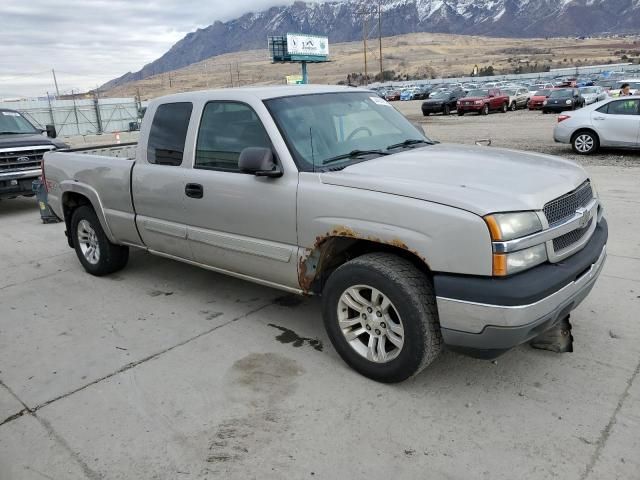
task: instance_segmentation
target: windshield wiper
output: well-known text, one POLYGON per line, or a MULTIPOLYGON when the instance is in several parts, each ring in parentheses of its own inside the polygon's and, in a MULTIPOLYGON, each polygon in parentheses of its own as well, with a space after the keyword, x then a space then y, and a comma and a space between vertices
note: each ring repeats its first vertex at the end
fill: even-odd
POLYGON ((7 134, 25 134, 29 132, 20 132, 4 131, 0 131, 0 135, 7 134))
POLYGON ((390 155, 390 153, 379 150, 353 150, 353 151, 324 160, 322 164, 323 166, 332 163, 339 161, 344 159, 355 158, 365 155, 370 155, 374 154, 381 155, 390 155))
POLYGON ((429 145, 433 145, 434 143, 430 141, 418 139, 408 139, 404 141, 399 143, 390 145, 386 147, 388 151, 389 150, 401 147, 407 147, 412 145, 421 144, 423 143, 429 145))

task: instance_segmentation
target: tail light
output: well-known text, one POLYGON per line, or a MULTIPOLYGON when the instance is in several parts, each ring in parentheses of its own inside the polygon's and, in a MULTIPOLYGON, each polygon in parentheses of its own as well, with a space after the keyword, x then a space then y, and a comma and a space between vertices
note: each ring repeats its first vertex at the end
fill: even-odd
POLYGON ((570 118, 572 118, 568 115, 559 115, 557 120, 558 122, 559 123, 570 118))

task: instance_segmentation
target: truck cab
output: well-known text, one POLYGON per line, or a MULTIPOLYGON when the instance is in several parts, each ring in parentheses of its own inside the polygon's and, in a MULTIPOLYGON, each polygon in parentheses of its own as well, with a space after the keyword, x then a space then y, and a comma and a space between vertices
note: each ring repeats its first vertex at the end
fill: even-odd
POLYGON ((32 182, 41 176, 41 164, 44 153, 49 151, 68 147, 65 143, 56 139, 55 127, 49 126, 46 131, 37 128, 18 111, 7 109, 0 109, 0 198, 14 198, 18 196, 32 196, 32 182))

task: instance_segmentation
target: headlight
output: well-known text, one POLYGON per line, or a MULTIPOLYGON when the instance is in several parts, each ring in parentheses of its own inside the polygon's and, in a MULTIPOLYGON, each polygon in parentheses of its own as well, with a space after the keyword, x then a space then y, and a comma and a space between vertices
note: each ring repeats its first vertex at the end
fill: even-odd
POLYGON ((543 105, 547 105, 548 101, 547 103, 547 100, 544 100, 543 103, 543 105))
POLYGON ((476 102, 475 100, 475 104, 479 105, 483 104, 483 102, 479 100, 477 100, 476 102))
POLYGON ((492 241, 506 241, 522 237, 541 231, 542 227, 541 223, 537 214, 533 212, 520 212, 516 213, 503 213, 490 215, 484 218, 489 228, 491 235, 492 241))
POLYGON ((504 276, 511 275, 538 265, 545 262, 547 258, 546 248, 544 243, 536 246, 519 251, 507 254, 493 254, 493 275, 498 276, 504 276))
POLYGON ((568 99, 565 103, 568 105, 571 105, 572 104, 572 100, 568 99))

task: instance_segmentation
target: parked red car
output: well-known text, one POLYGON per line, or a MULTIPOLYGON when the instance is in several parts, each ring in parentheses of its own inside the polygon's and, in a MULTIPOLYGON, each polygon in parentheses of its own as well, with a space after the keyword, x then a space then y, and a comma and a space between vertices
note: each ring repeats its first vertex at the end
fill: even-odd
POLYGON ((391 90, 386 93, 384 98, 388 101, 398 101, 400 100, 401 92, 398 90, 391 90))
POLYGON ((543 106, 544 102, 549 96, 554 89, 545 89, 536 92, 530 99, 528 105, 529 110, 541 110, 543 106))
POLYGON ((505 114, 508 110, 509 102, 509 96, 505 94, 498 89, 476 89, 468 92, 466 96, 457 101, 457 113, 461 116, 469 112, 476 112, 481 115, 487 115, 491 111, 499 111, 505 114))

